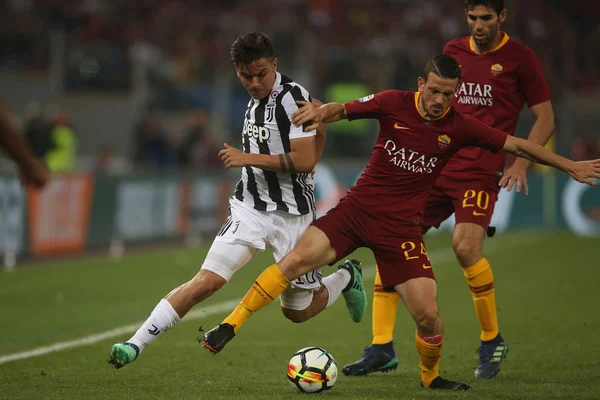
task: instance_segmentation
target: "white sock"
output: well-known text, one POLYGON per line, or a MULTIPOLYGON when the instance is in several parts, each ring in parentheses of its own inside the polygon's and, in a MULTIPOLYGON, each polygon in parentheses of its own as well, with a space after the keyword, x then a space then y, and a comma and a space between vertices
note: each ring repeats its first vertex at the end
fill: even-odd
POLYGON ((177 313, 167 299, 162 299, 153 310, 149 318, 145 321, 132 338, 127 341, 139 347, 139 352, 141 353, 145 346, 149 344, 157 338, 161 334, 173 326, 181 320, 177 313))
POLYGON ((327 289, 329 293, 328 301, 326 307, 327 308, 331 306, 339 297, 343 289, 347 286, 350 281, 351 277, 350 273, 344 269, 339 269, 338 271, 328 276, 323 279, 322 283, 327 289))

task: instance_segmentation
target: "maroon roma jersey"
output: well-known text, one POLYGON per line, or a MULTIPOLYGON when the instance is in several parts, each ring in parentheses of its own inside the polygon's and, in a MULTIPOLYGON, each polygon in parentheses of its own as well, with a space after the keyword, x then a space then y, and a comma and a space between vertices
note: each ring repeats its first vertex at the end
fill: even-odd
POLYGON ((420 93, 393 90, 389 90, 344 104, 349 120, 368 118, 378 119, 380 126, 378 137, 368 165, 355 186, 351 187, 345 198, 366 212, 387 223, 404 228, 411 226, 420 233, 420 228, 417 223, 421 224, 426 199, 439 173, 450 158, 464 146, 481 146, 495 153, 504 147, 507 135, 503 132, 490 127, 475 119, 462 114, 450 107, 443 116, 433 121, 424 119, 418 109, 420 93))
MULTIPOLYGON (((453 104, 455 109, 488 125, 512 135, 514 134, 520 113, 525 103, 530 107, 552 99, 539 60, 531 49, 510 38, 505 32, 503 39, 499 46, 489 53, 479 55, 474 52, 472 38, 468 37, 456 39, 447 43, 442 52, 455 58, 462 70, 462 77, 453 104)), ((507 153, 501 152, 494 154, 482 148, 469 147, 461 150, 449 161, 441 175, 457 179, 471 179, 478 176, 498 175, 494 172, 503 170, 507 153)))

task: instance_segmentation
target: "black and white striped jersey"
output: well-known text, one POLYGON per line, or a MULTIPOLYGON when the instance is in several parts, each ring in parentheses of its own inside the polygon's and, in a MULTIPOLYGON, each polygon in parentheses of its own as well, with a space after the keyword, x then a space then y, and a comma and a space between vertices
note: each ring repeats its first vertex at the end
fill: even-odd
MULTIPOLYGON (((304 132, 302 127, 295 127, 291 121, 291 116, 298 108, 296 101, 301 100, 310 101, 310 95, 304 88, 287 77, 277 72, 274 86, 269 95, 261 100, 251 99, 248 104, 242 131, 243 152, 247 153, 276 155, 291 152, 290 140, 317 135, 315 130, 304 132)), ((311 173, 280 173, 253 167, 243 167, 242 176, 235 189, 235 197, 261 211, 270 211, 281 210, 297 215, 303 215, 315 211, 314 181, 311 173)))

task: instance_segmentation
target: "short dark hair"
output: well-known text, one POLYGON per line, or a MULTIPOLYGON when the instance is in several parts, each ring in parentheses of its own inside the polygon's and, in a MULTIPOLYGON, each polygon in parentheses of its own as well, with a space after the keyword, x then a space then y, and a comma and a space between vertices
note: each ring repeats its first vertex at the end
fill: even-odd
POLYGON ((232 43, 230 50, 230 60, 236 65, 246 65, 264 57, 265 58, 273 58, 274 52, 271 40, 267 34, 258 31, 241 35, 232 43))
POLYGON ((430 73, 434 73, 441 78, 448 79, 461 79, 461 71, 460 67, 457 62, 454 58, 448 55, 444 54, 439 54, 429 59, 426 64, 424 70, 423 75, 423 79, 427 80, 430 73))
POLYGON ((464 2, 465 6, 465 10, 469 11, 470 10, 477 6, 482 5, 488 8, 490 8, 496 11, 498 15, 505 9, 504 0, 465 0, 464 2))

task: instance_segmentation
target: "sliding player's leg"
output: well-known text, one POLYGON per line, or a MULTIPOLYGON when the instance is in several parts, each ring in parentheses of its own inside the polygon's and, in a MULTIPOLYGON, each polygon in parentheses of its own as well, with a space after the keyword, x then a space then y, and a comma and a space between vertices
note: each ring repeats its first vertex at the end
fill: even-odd
MULTIPOLYGON (((362 282, 362 271, 360 263, 356 260, 348 260, 339 265, 336 271, 323 278, 321 268, 311 271, 307 274, 293 281, 280 296, 282 311, 285 317, 296 323, 303 322, 317 315, 322 311, 330 306, 342 295, 345 301, 352 319, 356 322, 360 322, 366 313, 367 297, 362 282)), ((289 216, 289 214, 279 214, 274 224, 277 228, 273 233, 272 238, 269 244, 273 251, 276 264, 287 254, 291 251, 301 236, 313 222, 312 214, 301 216, 289 216)), ((319 220, 318 224, 324 222, 319 220)))
POLYGON ((331 264, 344 257, 363 244, 361 240, 353 233, 357 231, 352 225, 352 207, 348 202, 343 202, 326 215, 316 220, 303 234, 292 251, 288 254, 278 263, 267 268, 259 277, 238 306, 222 323, 205 334, 203 340, 203 345, 214 353, 219 352, 230 341, 245 322, 249 318, 257 311, 270 303, 284 292, 291 282, 317 269, 322 265, 331 264))
POLYGON ((123 343, 117 343, 112 347, 109 362, 117 369, 136 360, 143 349, 180 321, 192 307, 209 297, 223 286, 231 278, 231 274, 245 264, 256 254, 257 250, 253 248, 239 244, 231 244, 215 241, 211 247, 201 270, 189 281, 174 289, 157 304, 147 319, 130 339, 123 343), (222 268, 220 272, 214 272, 207 268, 214 268, 218 265, 222 268))
POLYGON ((234 337, 236 333, 253 314, 267 305, 280 296, 292 281, 324 265, 335 261, 336 254, 326 235, 318 228, 311 226, 302 236, 292 251, 277 264, 273 264, 264 270, 236 308, 221 324, 205 333, 202 343, 204 347, 215 354, 221 351, 228 342, 234 337))
POLYGON ((282 294, 280 298, 282 309, 284 316, 294 322, 301 323, 317 315, 322 311, 330 306, 342 295, 346 303, 350 315, 354 322, 360 322, 364 316, 368 302, 366 292, 363 285, 361 263, 357 260, 347 260, 339 265, 337 271, 322 279, 322 283, 314 290, 305 288, 306 283, 321 282, 320 270, 316 270, 294 281, 282 294))
POLYGON ((265 242, 264 231, 260 225, 262 221, 257 211, 237 201, 231 201, 231 216, 226 220, 214 241, 202 265, 201 269, 192 279, 169 292, 156 306, 147 319, 130 339, 124 342, 113 345, 108 361, 117 369, 136 360, 146 346, 153 342, 164 332, 179 322, 189 311, 192 307, 209 297, 229 281, 235 272, 247 263, 257 252, 265 249, 265 242))

